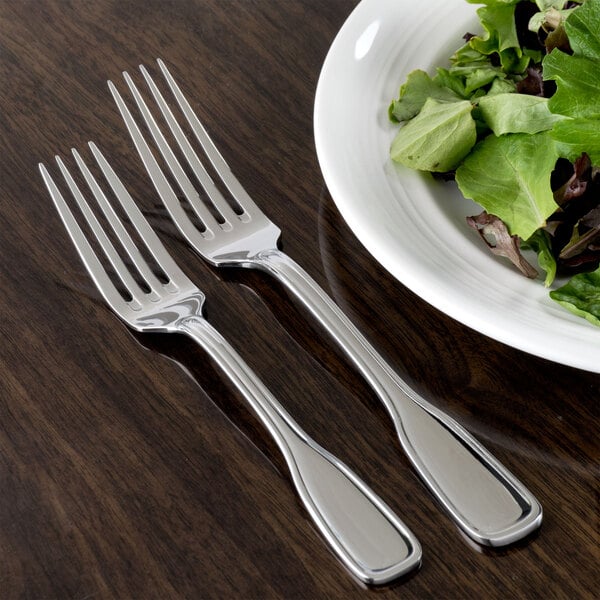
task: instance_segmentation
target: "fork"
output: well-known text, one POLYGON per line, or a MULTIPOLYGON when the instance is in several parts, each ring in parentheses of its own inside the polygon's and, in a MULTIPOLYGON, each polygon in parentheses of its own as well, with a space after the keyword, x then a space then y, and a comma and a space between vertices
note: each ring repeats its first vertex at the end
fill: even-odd
POLYGON ((255 204, 231 171, 163 62, 159 59, 158 64, 165 81, 194 136, 186 134, 157 85, 143 65, 140 69, 164 123, 163 127, 177 143, 179 158, 164 134, 135 83, 126 71, 123 76, 158 151, 201 225, 197 226, 187 213, 149 146, 123 98, 111 80, 108 84, 136 148, 158 193, 179 230, 199 255, 215 266, 256 268, 275 276, 320 323, 339 345, 380 398, 394 423, 400 443, 422 480, 464 533, 478 543, 491 546, 503 546, 521 539, 539 527, 542 519, 542 507, 528 489, 456 421, 419 395, 393 370, 327 294, 295 261, 278 249, 279 230, 255 204), (219 189, 192 144, 195 137, 195 146, 201 149, 216 178, 228 191, 233 208, 219 189), (182 157, 196 181, 194 185, 181 163, 182 157), (201 199, 199 189, 209 198, 201 199))
POLYGON ((382 500, 347 466, 308 436, 279 403, 231 345, 214 329, 202 315, 205 296, 174 262, 116 174, 95 144, 90 142, 91 151, 110 189, 159 269, 162 281, 149 263, 96 178, 76 150, 72 150, 77 165, 100 209, 93 210, 63 161, 57 156, 57 164, 74 199, 120 282, 116 284, 103 264, 101 256, 94 250, 46 167, 40 163, 41 174, 66 228, 85 266, 107 303, 122 320, 137 331, 180 332, 188 335, 203 348, 228 376, 273 437, 284 456, 297 491, 312 519, 343 564, 361 581, 371 584, 383 584, 419 566, 421 559, 420 544, 413 534, 382 500), (121 247, 119 252, 96 216, 96 212, 104 215, 121 247), (126 255, 135 268, 130 269, 120 255, 126 255))

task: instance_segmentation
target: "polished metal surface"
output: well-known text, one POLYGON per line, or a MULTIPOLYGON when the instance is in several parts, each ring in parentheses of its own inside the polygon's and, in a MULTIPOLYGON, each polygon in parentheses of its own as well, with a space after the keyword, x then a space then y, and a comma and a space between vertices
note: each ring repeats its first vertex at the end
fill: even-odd
POLYGON ((284 456, 297 491, 311 517, 336 554, 353 575, 368 584, 384 584, 418 567, 421 561, 421 547, 414 535, 376 494, 343 463, 309 437, 278 402, 236 351, 202 316, 205 295, 193 284, 172 259, 105 158, 94 144, 90 143, 91 150, 115 197, 145 248, 136 243, 100 185, 77 151, 72 154, 100 209, 100 218, 107 221, 112 231, 103 226, 63 161, 57 156, 57 163, 69 189, 96 239, 91 243, 81 227, 48 170, 40 164, 41 173, 59 213, 82 260, 109 306, 132 328, 138 331, 185 333, 202 346, 234 384, 271 434, 284 456), (91 244, 97 242, 110 264, 111 270, 106 269, 100 255, 91 244), (116 237, 122 249, 118 251, 110 237, 116 237), (149 252, 155 264, 148 262, 145 256, 149 252), (112 270, 120 283, 113 282, 112 270))
POLYGON ((126 83, 161 156, 200 224, 193 222, 154 155, 123 98, 111 81, 109 86, 129 132, 155 187, 181 233, 202 257, 215 266, 237 266, 260 269, 276 277, 322 325, 345 352, 383 402, 394 423, 400 443, 423 481, 466 535, 481 545, 504 546, 525 537, 538 528, 542 520, 542 508, 532 493, 467 431, 453 419, 418 394, 401 379, 326 293, 296 262, 277 248, 280 231, 254 203, 229 168, 163 62, 158 59, 158 65, 178 106, 218 179, 227 189, 231 197, 228 201, 213 180, 149 72, 141 65, 140 70, 167 126, 166 131, 175 141, 179 158, 131 77, 124 73, 126 83), (188 177, 189 170, 193 173, 199 187, 188 177))

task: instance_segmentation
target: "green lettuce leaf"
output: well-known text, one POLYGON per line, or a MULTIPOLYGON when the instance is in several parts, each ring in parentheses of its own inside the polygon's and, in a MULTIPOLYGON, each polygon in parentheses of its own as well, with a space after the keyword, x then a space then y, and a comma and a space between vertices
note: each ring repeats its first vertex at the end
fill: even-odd
POLYGON ((415 70, 409 74, 405 83, 401 86, 398 99, 393 101, 390 106, 390 118, 394 121, 400 122, 409 120, 416 116, 422 108, 428 98, 433 98, 439 101, 453 102, 463 98, 453 91, 429 76, 425 71, 419 70, 415 70))
POLYGON ((436 69, 436 74, 434 78, 435 82, 453 91, 456 95, 462 99, 468 99, 470 95, 466 92, 465 79, 461 73, 452 72, 448 69, 440 67, 436 69))
POLYGON ((544 226, 547 218, 558 208, 554 200, 550 182, 550 176, 557 160, 557 154, 552 140, 547 131, 533 135, 518 133, 501 136, 490 135, 477 145, 456 171, 456 180, 461 191, 465 197, 470 198, 480 205, 489 213, 501 218, 506 224, 511 235, 516 235, 526 240, 531 237, 536 230, 544 226))
POLYGON ((589 155, 594 165, 600 165, 600 2, 596 0, 586 2, 571 12, 564 25, 574 54, 568 54, 558 49, 554 50, 543 59, 544 78, 554 80, 557 87, 555 94, 549 100, 548 107, 553 113, 565 115, 572 118, 555 122, 551 133, 560 156, 573 161, 584 152, 589 155))
POLYGON ((465 76, 465 92, 470 95, 477 90, 493 82, 499 75, 499 69, 491 66, 474 69, 465 76))
POLYGON ((474 50, 484 55, 499 54, 502 70, 506 73, 523 73, 530 62, 530 56, 524 53, 519 42, 515 19, 515 6, 519 0, 488 0, 483 2, 479 1, 473 2, 486 5, 476 10, 485 33, 480 36, 473 36, 467 44, 474 50))
POLYGON ((390 152, 393 160, 410 168, 435 172, 446 172, 455 169, 469 152, 476 142, 476 125, 471 113, 473 106, 469 101, 441 102, 428 98, 418 115, 401 127, 392 143, 390 152))
POLYGON ((518 74, 524 73, 529 64, 531 59, 529 55, 522 52, 520 48, 509 48, 500 52, 500 60, 503 71, 507 73, 518 74))
POLYGON ((578 118, 580 119, 568 119, 555 123, 551 132, 551 136, 555 140, 558 151, 561 156, 568 159, 573 162, 583 153, 588 154, 593 165, 600 165, 600 118, 592 119, 578 118))
POLYGON ((578 118, 589 118, 600 117, 600 2, 589 0, 572 12, 565 22, 565 27, 573 53, 572 56, 556 48, 543 59, 543 69, 544 79, 556 81, 557 90, 550 99, 549 107, 552 112, 578 118))
POLYGON ((453 67, 461 67, 479 64, 489 65, 489 57, 474 49, 469 42, 468 42, 455 51, 455 52, 450 58, 450 62, 453 67))
POLYGON ((584 318, 594 325, 600 326, 600 268, 593 272, 575 275, 567 284, 555 290, 550 292, 550 297, 573 313, 584 318))
POLYGON ((600 60, 600 3, 596 0, 589 0, 575 10, 566 20, 565 26, 569 39, 570 45, 575 55, 585 56, 591 59, 600 60))
POLYGON ((544 229, 538 229, 526 242, 522 242, 521 249, 531 249, 537 253, 538 265, 543 269, 546 274, 544 283, 547 288, 552 284, 556 276, 557 268, 557 262, 552 251, 550 236, 544 229))
POLYGON ((496 136, 508 133, 528 133, 532 134, 551 129, 556 121, 563 120, 562 116, 551 113, 548 107, 548 100, 541 97, 523 94, 507 93, 500 93, 485 96, 479 100, 479 114, 496 136))
POLYGON ((549 100, 549 107, 552 112, 573 117, 600 117, 600 61, 583 56, 571 55, 565 53, 558 49, 555 49, 543 59, 543 70, 544 80, 556 80, 557 90, 549 100))
MULTIPOLYGON (((459 79, 462 86, 462 95, 466 98, 471 97, 474 92, 498 79, 503 79, 507 76, 500 67, 492 64, 490 57, 473 48, 470 41, 457 50, 450 58, 451 66, 448 71, 448 75, 459 79)), ((437 77, 440 81, 445 79, 446 75, 439 72, 437 77)))
POLYGON ((491 3, 478 9, 477 13, 485 32, 482 36, 474 36, 469 42, 472 48, 484 54, 488 55, 494 52, 500 52, 509 48, 520 47, 516 29, 514 14, 515 12, 515 3, 491 3))
POLYGON ((493 82, 488 92, 488 96, 496 94, 515 93, 516 91, 516 85, 514 82, 507 79, 503 79, 497 78, 493 82))

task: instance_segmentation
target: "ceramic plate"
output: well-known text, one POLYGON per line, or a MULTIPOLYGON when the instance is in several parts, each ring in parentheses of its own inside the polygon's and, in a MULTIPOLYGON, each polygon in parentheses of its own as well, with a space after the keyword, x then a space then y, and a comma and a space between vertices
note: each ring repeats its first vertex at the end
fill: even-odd
POLYGON ((363 0, 350 16, 334 40, 323 66, 316 93, 314 122, 317 153, 327 186, 344 219, 369 252, 395 277, 421 297, 448 315, 490 337, 540 357, 582 369, 600 372, 600 329, 571 314, 550 299, 542 282, 525 278, 509 264, 491 254, 484 246, 478 235, 465 224, 465 217, 480 212, 480 208, 463 198, 453 183, 445 183, 393 164, 389 157, 389 148, 396 129, 388 120, 386 109, 411 70, 420 68, 433 73, 435 66, 447 64, 448 58, 463 42, 462 37, 466 32, 480 32, 474 6, 462 0, 429 0, 425 3, 402 0, 363 0))

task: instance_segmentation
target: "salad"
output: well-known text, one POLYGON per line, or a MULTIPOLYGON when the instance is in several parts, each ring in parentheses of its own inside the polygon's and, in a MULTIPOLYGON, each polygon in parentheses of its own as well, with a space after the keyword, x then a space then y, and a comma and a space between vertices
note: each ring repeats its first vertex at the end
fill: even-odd
POLYGON ((542 271, 547 288, 559 277, 567 282, 549 292, 551 297, 571 311, 600 327, 600 0, 466 0, 483 6, 477 10, 483 34, 465 33, 464 42, 450 58, 449 66, 439 67, 433 75, 419 69, 410 73, 389 108, 390 120, 401 125, 390 149, 392 160, 411 168, 455 180, 463 195, 479 204, 483 212, 467 218, 467 224, 477 231, 491 252, 509 259, 526 277, 537 278, 542 271), (522 254, 526 248, 537 254, 537 268, 522 254))

